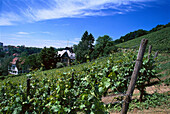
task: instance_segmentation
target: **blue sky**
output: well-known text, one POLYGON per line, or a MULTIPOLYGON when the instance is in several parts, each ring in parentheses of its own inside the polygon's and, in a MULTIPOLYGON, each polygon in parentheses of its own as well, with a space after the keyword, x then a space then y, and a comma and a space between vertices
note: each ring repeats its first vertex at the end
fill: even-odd
POLYGON ((46 46, 48 47, 52 46, 57 48, 62 47, 71 46, 78 43, 80 41, 81 37, 86 30, 94 35, 96 40, 99 36, 108 35, 114 40, 119 38, 129 32, 140 29, 150 30, 154 27, 159 24, 167 24, 170 20, 170 0, 0 0, 0 42, 2 42, 6 45, 24 45, 28 47, 42 47, 46 46))

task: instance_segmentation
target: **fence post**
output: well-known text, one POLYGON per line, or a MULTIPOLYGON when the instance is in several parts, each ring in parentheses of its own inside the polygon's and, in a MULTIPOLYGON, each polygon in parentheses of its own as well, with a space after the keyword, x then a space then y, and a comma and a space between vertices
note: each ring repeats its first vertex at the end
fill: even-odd
POLYGON ((151 44, 149 47, 148 54, 148 61, 150 58, 152 48, 151 44))
POLYGON ((132 74, 130 83, 128 87, 128 89, 126 93, 127 95, 124 100, 124 103, 122 105, 122 109, 121 114, 126 114, 128 110, 129 106, 129 104, 131 101, 131 97, 133 94, 133 93, 137 79, 137 76, 141 67, 142 63, 142 61, 146 47, 148 40, 146 39, 142 39, 139 50, 137 58, 135 65, 134 70, 132 74))
POLYGON ((30 78, 28 78, 27 81, 27 96, 28 96, 30 92, 29 93, 30 89, 30 78))
POLYGON ((154 59, 158 56, 158 50, 155 54, 154 59))
POLYGON ((48 92, 47 90, 49 96, 50 94, 50 87, 48 87, 48 92))

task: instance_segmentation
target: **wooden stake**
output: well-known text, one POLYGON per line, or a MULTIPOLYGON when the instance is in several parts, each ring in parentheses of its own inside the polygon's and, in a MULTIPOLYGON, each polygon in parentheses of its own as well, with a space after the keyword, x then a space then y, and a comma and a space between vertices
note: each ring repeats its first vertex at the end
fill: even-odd
POLYGON ((150 59, 151 52, 152 48, 151 44, 149 47, 148 54, 148 59, 150 59))
POLYGON ((158 56, 158 50, 155 54, 154 59, 158 56))
POLYGON ((148 40, 146 39, 142 39, 139 50, 137 58, 134 69, 131 79, 130 84, 126 93, 127 95, 124 100, 124 102, 122 106, 122 109, 121 114, 127 114, 128 108, 129 108, 129 104, 131 101, 131 97, 133 94, 133 93, 137 79, 137 76, 141 67, 142 63, 142 61, 146 47, 148 40))
POLYGON ((30 78, 28 78, 27 81, 27 97, 29 95, 30 87, 30 78))

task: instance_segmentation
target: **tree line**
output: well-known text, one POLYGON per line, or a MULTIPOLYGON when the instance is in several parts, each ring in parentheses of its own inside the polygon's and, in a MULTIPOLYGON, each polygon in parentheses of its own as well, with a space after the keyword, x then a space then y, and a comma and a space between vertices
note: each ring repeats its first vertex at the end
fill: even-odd
POLYGON ((0 77, 1 75, 5 76, 8 75, 8 66, 11 64, 9 63, 13 61, 11 60, 17 56, 18 58, 18 56, 22 58, 22 57, 26 57, 32 54, 39 53, 41 50, 41 48, 32 47, 18 46, 17 47, 15 46, 8 45, 7 48, 8 46, 8 50, 3 50, 3 47, 0 47, 0 77))
POLYGON ((170 23, 169 23, 165 25, 158 25, 150 30, 149 31, 141 29, 125 34, 127 35, 121 36, 118 40, 117 38, 114 42, 114 44, 117 44, 125 42, 139 37, 150 33, 155 32, 164 28, 169 27, 170 27, 170 23))

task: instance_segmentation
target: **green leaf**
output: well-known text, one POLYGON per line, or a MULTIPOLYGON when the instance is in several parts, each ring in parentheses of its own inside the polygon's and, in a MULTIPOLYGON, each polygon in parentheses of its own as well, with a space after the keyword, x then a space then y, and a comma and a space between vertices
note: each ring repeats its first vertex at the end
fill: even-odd
POLYGON ((102 93, 103 91, 103 87, 99 87, 99 92, 102 93))
POLYGON ((16 100, 16 102, 19 102, 20 101, 20 97, 17 97, 16 100))
POLYGON ((80 109, 82 109, 86 106, 83 104, 82 104, 80 105, 80 109))
POLYGON ((95 114, 92 110, 90 113, 91 114, 95 114))
POLYGON ((52 110, 55 112, 58 112, 60 108, 58 107, 60 106, 52 106, 52 110))
POLYGON ((71 110, 70 108, 66 107, 65 106, 64 111, 69 113, 71 110))
POLYGON ((113 72, 118 70, 118 66, 113 66, 112 69, 113 72))
POLYGON ((108 88, 110 85, 110 79, 105 77, 103 77, 102 81, 105 87, 108 88))

